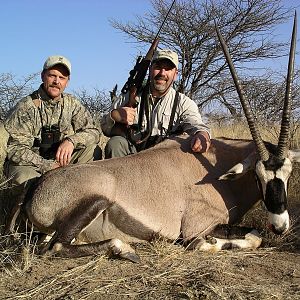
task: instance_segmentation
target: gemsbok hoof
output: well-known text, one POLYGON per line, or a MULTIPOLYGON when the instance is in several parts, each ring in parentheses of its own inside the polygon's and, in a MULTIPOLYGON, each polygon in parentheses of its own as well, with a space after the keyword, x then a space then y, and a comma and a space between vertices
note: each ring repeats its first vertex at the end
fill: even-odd
POLYGON ((260 235, 257 230, 253 229, 252 231, 245 235, 245 240, 249 242, 251 246, 252 249, 256 249, 257 248, 261 245, 262 241, 262 239, 260 235))
POLYGON ((48 243, 43 245, 39 248, 38 254, 42 256, 49 257, 54 256, 61 251, 62 251, 63 247, 62 243, 58 243, 58 242, 54 244, 50 249, 48 243))
POLYGON ((141 262, 140 261, 140 257, 135 253, 135 251, 129 244, 125 243, 118 239, 112 239, 110 243, 110 250, 108 254, 109 256, 114 257, 114 256, 129 260, 132 262, 137 263, 141 262))

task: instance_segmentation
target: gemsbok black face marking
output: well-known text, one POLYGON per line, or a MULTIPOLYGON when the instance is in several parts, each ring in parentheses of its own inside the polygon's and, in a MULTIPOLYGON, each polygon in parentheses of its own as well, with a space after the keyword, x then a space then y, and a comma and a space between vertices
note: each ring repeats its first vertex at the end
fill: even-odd
POLYGON ((275 154, 270 153, 264 143, 261 137, 255 122, 254 117, 250 108, 239 80, 229 52, 226 44, 217 26, 216 27, 217 33, 222 49, 227 61, 246 117, 248 122, 248 125, 260 159, 257 161, 255 169, 256 174, 260 181, 260 185, 262 189, 264 203, 269 215, 270 227, 274 233, 280 234, 286 232, 289 228, 290 223, 287 208, 287 190, 288 180, 291 174, 292 168, 292 164, 289 155, 288 145, 290 126, 291 104, 291 93, 294 70, 295 51, 296 45, 297 16, 295 12, 292 36, 290 50, 286 87, 280 134, 278 143, 275 154))

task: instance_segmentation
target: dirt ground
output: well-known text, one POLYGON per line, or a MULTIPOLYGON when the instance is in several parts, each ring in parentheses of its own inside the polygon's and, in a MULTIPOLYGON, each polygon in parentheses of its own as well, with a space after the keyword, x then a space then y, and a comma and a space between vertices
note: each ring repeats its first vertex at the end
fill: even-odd
POLYGON ((104 256, 75 259, 68 259, 54 258, 50 259, 33 256, 27 261, 23 257, 23 262, 18 266, 8 260, 1 266, 0 293, 0 299, 300 299, 300 250, 282 250, 269 247, 250 252, 230 251, 219 253, 202 253, 198 251, 186 252, 180 247, 159 241, 154 244, 138 245, 137 250, 141 257, 141 263, 137 264, 122 260, 110 259, 104 256))

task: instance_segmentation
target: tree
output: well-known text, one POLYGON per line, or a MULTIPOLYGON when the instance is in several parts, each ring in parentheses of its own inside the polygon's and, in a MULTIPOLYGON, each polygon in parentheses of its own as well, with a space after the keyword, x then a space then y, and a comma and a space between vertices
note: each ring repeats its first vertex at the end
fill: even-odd
MULTIPOLYGON (((279 74, 273 74, 266 78, 259 77, 250 79, 245 81, 243 85, 247 87, 245 90, 246 95, 256 116, 257 122, 261 124, 261 126, 276 134, 276 139, 278 139, 280 126, 282 118, 283 101, 285 97, 286 87, 286 76, 282 76, 279 74)), ((291 96, 292 98, 292 106, 291 108, 293 113, 291 117, 291 142, 296 137, 300 127, 300 86, 299 82, 300 78, 300 70, 296 68, 293 83, 293 87, 291 96)))
POLYGON ((75 96, 79 98, 82 104, 89 110, 92 115, 93 119, 98 123, 99 123, 102 116, 104 114, 107 112, 111 104, 111 99, 109 95, 104 90, 100 90, 96 88, 94 88, 94 92, 93 94, 89 93, 86 89, 82 89, 78 91, 73 92, 75 96))
MULTIPOLYGON (((273 31, 276 25, 286 22, 291 15, 291 10, 284 8, 281 0, 224 0, 216 1, 177 0, 161 32, 159 48, 167 47, 173 49, 178 53, 180 64, 179 71, 178 90, 187 94, 197 102, 201 109, 213 101, 217 100, 220 107, 225 106, 233 115, 237 113, 232 105, 227 101, 228 95, 232 95, 233 87, 225 60, 215 33, 215 21, 229 46, 232 57, 237 69, 241 69, 243 64, 268 58, 278 58, 288 53, 286 41, 282 42, 277 42, 273 31)), ((143 16, 137 17, 135 22, 123 24, 115 20, 111 21, 112 26, 127 35, 138 43, 143 45, 148 44, 152 41, 169 8, 169 1, 157 0, 152 0, 152 10, 143 16)))
POLYGON ((19 79, 14 75, 10 73, 2 73, 0 76, 0 122, 3 122, 6 118, 9 112, 15 105, 20 99, 29 94, 33 91, 33 87, 36 83, 39 74, 31 74, 21 79, 19 79))

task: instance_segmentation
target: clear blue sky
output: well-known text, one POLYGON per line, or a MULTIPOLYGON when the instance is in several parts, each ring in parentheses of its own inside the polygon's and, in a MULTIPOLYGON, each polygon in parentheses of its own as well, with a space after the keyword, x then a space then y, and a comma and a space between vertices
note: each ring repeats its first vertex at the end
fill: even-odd
MULTIPOLYGON (((0 73, 11 72, 19 78, 40 71, 45 60, 49 55, 60 54, 69 58, 72 64, 72 75, 68 91, 76 90, 83 88, 90 90, 97 88, 108 91, 117 83, 120 89, 128 78, 128 73, 135 63, 135 57, 139 53, 135 44, 129 42, 125 35, 115 30, 109 23, 109 19, 113 18, 123 22, 135 20, 136 15, 141 16, 149 10, 151 5, 149 0, 67 0, 53 1, 31 0, 2 0, 0 14, 1 25, 0 30, 1 37, 0 58, 0 73)), ((280 39, 285 33, 290 37, 292 20, 278 31, 280 39)), ((298 0, 291 4, 289 0, 282 1, 289 7, 299 5, 298 0)))
POLYGON ((108 20, 113 18, 124 22, 134 20, 136 15, 141 15, 151 8, 149 0, 67 0, 53 1, 31 0, 2 0, 0 14, 1 25, 0 30, 1 41, 0 52, 0 73, 12 72, 18 77, 25 76, 40 71, 44 62, 48 56, 58 54, 66 56, 72 62, 72 73, 68 91, 83 87, 89 89, 96 87, 110 91, 117 82, 120 89, 125 82, 134 63, 138 51, 135 44, 129 42, 125 35, 112 28, 108 20))

